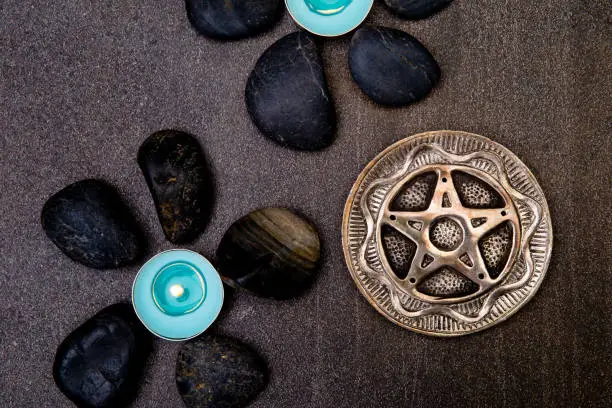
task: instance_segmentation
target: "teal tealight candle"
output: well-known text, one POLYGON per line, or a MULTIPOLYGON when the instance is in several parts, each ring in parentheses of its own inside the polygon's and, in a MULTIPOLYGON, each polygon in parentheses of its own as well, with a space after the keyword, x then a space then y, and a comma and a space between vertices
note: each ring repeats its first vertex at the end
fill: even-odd
POLYGON ((362 23, 369 13, 373 4, 373 0, 285 0, 288 11, 297 24, 309 31, 317 35, 324 36, 337 36, 345 34, 351 31, 362 23))
POLYGON ((191 338, 204 332, 216 319, 223 303, 223 285, 219 274, 206 258, 192 251, 186 250, 170 250, 158 254, 143 265, 135 278, 132 293, 133 306, 139 318, 150 331, 161 338, 178 341, 191 338))

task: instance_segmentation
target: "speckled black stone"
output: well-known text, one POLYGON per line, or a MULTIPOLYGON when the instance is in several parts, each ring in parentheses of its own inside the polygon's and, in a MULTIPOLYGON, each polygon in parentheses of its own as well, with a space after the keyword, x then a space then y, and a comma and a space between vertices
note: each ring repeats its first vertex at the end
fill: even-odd
POLYGON ((189 242, 195 239, 205 227, 210 216, 214 193, 211 176, 204 156, 197 140, 190 135, 183 132, 172 130, 164 130, 155 133, 145 140, 138 152, 138 163, 142 171, 152 195, 165 236, 171 242, 175 244, 189 242))
POLYGON ((356 31, 351 41, 349 52, 349 66, 353 78, 363 92, 378 104, 390 106, 403 106, 424 98, 439 81, 441 74, 440 68, 434 58, 420 42, 410 35, 402 31, 385 27, 365 26, 356 31))
POLYGON ((177 387, 187 408, 239 408, 246 407, 266 387, 268 380, 268 370, 265 362, 257 353, 248 346, 237 340, 228 337, 206 334, 184 344, 180 351, 177 359, 176 374, 177 387))
POLYGON ((133 262, 141 257, 145 246, 141 231, 130 212, 115 189, 104 181, 91 179, 77 182, 66 187, 47 200, 42 209, 41 220, 42 226, 46 234, 56 246, 72 259, 92 268, 102 269, 119 267, 133 262))
POLYGON ((426 18, 436 13, 449 5, 454 0, 384 0, 384 2, 393 12, 401 17, 414 20, 426 18))
POLYGON ((289 210, 280 208, 263 208, 252 212, 232 224, 223 237, 217 251, 217 268, 221 274, 231 282, 260 296, 278 299, 288 299, 299 295, 310 286, 318 270, 320 255, 320 241, 315 228, 307 221, 289 210))
POLYGON ((186 0, 187 15, 192 25, 199 33, 212 38, 224 40, 239 39, 256 35, 271 28, 281 18, 285 3, 281 0, 186 0))
POLYGON ((336 115, 332 99, 328 89, 321 59, 314 37, 304 32, 296 32, 283 37, 267 49, 257 62, 248 79, 245 95, 247 108, 254 123, 263 134, 281 145, 304 150, 317 150, 326 147, 332 143, 336 126, 336 115))
POLYGON ((104 309, 69 334, 57 350, 53 367, 53 377, 60 390, 79 407, 114 408, 125 407, 134 399, 145 363, 150 351, 152 342, 151 335, 138 320, 130 304, 115 304, 104 309))

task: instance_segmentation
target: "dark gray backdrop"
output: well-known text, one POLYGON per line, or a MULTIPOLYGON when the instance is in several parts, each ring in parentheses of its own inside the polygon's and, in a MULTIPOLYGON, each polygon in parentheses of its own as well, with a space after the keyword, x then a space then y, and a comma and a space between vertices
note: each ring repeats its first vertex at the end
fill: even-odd
MULTIPOLYGON (((62 407, 71 405, 53 384, 51 369, 55 348, 71 330, 104 306, 128 298, 137 267, 101 272, 73 263, 46 239, 39 225, 39 211, 47 197, 67 184, 86 177, 101 177, 117 185, 147 232, 150 245, 147 256, 173 246, 164 240, 148 191, 134 159, 139 145, 153 131, 174 126, 198 136, 214 168, 217 196, 212 223, 190 248, 211 256, 224 231, 236 218, 260 206, 287 206, 297 208, 317 223, 324 245, 324 264, 314 289, 295 301, 273 302, 242 294, 217 328, 248 342, 265 354, 272 371, 271 384, 252 407, 420 407, 611 406, 610 337, 610 181, 610 9, 608 1, 457 0, 447 10, 423 22, 402 22, 377 3, 368 21, 403 29, 418 37, 438 59, 444 73, 442 83, 425 101, 404 109, 382 109, 368 100, 351 80, 347 66, 348 38, 324 41, 323 50, 329 82, 339 113, 338 139, 328 150, 315 153, 299 153, 281 148, 260 136, 247 116, 243 96, 246 78, 257 58, 272 42, 296 28, 287 15, 273 31, 245 41, 220 43, 196 35, 187 22, 182 0, 118 1, 1 0, 0 13, 0 407, 62 407), (437 129, 465 130, 485 135, 509 147, 533 170, 548 197, 555 233, 554 253, 548 274, 537 296, 509 321, 479 334, 448 340, 430 338, 404 330, 383 319, 359 294, 343 262, 340 228, 344 200, 360 170, 382 149, 406 135, 437 129)), ((181 407, 174 381, 174 363, 179 344, 158 341, 135 407, 181 407)))

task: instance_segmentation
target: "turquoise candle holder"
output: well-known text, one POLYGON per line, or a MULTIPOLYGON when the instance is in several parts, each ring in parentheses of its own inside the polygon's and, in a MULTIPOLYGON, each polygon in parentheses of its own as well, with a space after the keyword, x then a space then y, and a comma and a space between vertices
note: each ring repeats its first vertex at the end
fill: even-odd
POLYGON ((167 340, 178 341, 186 340, 202 333, 215 321, 220 312, 223 302, 224 291, 220 276, 207 259, 195 252, 187 250, 169 250, 156 255, 144 264, 135 278, 132 291, 132 300, 135 311, 142 323, 154 334, 167 340))
POLYGON ((288 11, 297 24, 308 31, 320 36, 330 37, 343 35, 353 30, 363 22, 369 13, 373 4, 373 0, 285 0, 288 11))

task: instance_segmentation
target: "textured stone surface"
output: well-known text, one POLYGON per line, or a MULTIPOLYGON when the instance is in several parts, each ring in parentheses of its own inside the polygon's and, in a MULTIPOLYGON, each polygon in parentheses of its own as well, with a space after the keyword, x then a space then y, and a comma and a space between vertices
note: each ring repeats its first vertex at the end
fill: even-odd
POLYGON ((138 151, 138 162, 151 192, 164 233, 168 240, 174 244, 189 242, 195 239, 205 227, 208 221, 213 201, 214 190, 210 173, 207 168, 207 164, 198 141, 192 136, 180 131, 170 130, 164 130, 155 133, 145 140, 138 151))
POLYGON ((69 334, 59 347, 56 353, 53 369, 53 376, 57 385, 62 392, 79 407, 115 408, 128 406, 136 394, 140 380, 151 346, 151 335, 140 322, 129 304, 117 304, 104 309, 69 334))
MULTIPOLYGON (((271 33, 231 44, 203 39, 192 32, 182 1, 149 0, 146 4, 126 1, 6 0, 0 1, 0 176, 0 297, 0 407, 74 408, 54 384, 50 374, 56 347, 70 330, 108 304, 129 298, 136 267, 121 271, 91 271, 61 255, 40 229, 40 211, 46 198, 75 180, 97 176, 117 186, 147 234, 150 255, 173 247, 162 235, 151 197, 134 157, 143 140, 158 129, 181 128, 200 138, 215 175, 217 202, 208 228, 190 247, 211 258, 230 223, 257 207, 274 206, 297 208, 316 224, 323 246, 321 271, 313 288, 294 300, 278 302, 238 292, 234 304, 215 325, 222 332, 252 344, 266 359, 271 370, 270 384, 248 408, 373 408, 478 407, 612 407, 612 377, 609 373, 612 302, 611 285, 604 278, 612 262, 609 246, 611 188, 603 180, 611 180, 609 114, 612 110, 608 23, 609 1, 558 0, 554 2, 512 0, 502 6, 487 0, 459 0, 431 18, 417 22, 401 21, 377 1, 368 20, 372 24, 401 28, 423 41, 440 62, 444 75, 439 86, 423 101, 403 109, 384 109, 371 102, 350 78, 347 54, 350 37, 322 41, 324 65, 339 117, 337 139, 326 151, 301 153, 282 148, 263 139, 248 117, 243 98, 246 80, 257 58, 271 43, 296 28, 287 13, 271 33), (402 330, 378 314, 360 295, 345 265, 340 238, 343 206, 354 180, 365 165, 387 146, 409 134, 448 127, 486 135, 514 151, 532 170, 546 192, 556 237, 551 265, 539 292, 525 308, 493 330, 458 339, 433 339, 402 330)), ((177 408, 183 405, 174 380, 178 344, 158 340, 134 408, 177 408)))
POLYGON ((186 6, 188 18, 194 28, 200 33, 206 36, 223 40, 240 39, 258 34, 269 29, 280 19, 284 6, 283 0, 186 0, 186 6))
POLYGON ((176 381, 179 392, 187 408, 242 408, 247 406, 266 386, 268 382, 268 370, 265 362, 257 353, 248 346, 237 340, 229 337, 206 334, 184 344, 178 354, 176 369, 176 381))
POLYGON ((349 63, 352 76, 363 92, 376 102, 382 105, 395 106, 403 106, 417 101, 425 97, 439 81, 441 75, 440 68, 431 54, 420 42, 410 35, 400 30, 382 27, 367 26, 359 29, 355 32, 351 41, 349 55, 349 63))
POLYGON ((401 17, 416 20, 426 18, 448 6, 453 0, 384 0, 384 3, 395 13, 401 17))
POLYGON ((42 226, 49 239, 70 258, 92 268, 115 268, 131 263, 140 258, 143 252, 144 244, 140 229, 132 217, 131 213, 113 187, 101 180, 88 179, 69 185, 48 199, 42 208, 41 220, 42 226))
POLYGON ((332 99, 328 89, 321 58, 313 37, 305 32, 295 32, 280 39, 267 49, 257 62, 248 79, 245 95, 247 108, 254 123, 263 134, 278 143, 298 149, 309 150, 317 150, 328 146, 333 140, 336 124, 336 116, 332 99))
POLYGON ((264 208, 252 212, 236 221, 225 234, 217 250, 217 268, 221 274, 232 282, 261 296, 279 299, 287 299, 299 295, 311 285, 318 267, 320 255, 320 244, 317 232, 306 220, 287 209, 275 208, 264 208))

